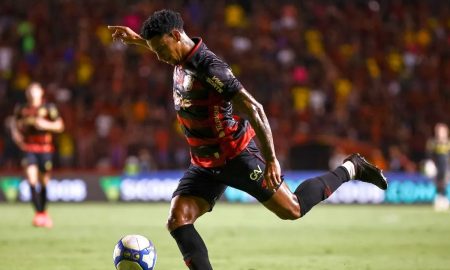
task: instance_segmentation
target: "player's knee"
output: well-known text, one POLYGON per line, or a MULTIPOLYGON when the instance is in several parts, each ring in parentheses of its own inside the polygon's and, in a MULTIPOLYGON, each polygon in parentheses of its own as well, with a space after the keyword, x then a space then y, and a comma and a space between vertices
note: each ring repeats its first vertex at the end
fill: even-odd
POLYGON ((176 217, 171 215, 168 219, 166 225, 168 231, 172 231, 179 227, 183 225, 182 219, 176 217))
POLYGON ((298 209, 289 209, 289 211, 288 211, 286 216, 287 218, 285 219, 290 220, 296 220, 300 218, 301 217, 300 210, 300 209, 296 208, 298 209))
POLYGON ((167 229, 170 231, 172 231, 179 227, 180 227, 187 224, 193 224, 195 220, 191 217, 189 215, 171 214, 168 219, 166 225, 167 229))
POLYGON ((281 211, 277 213, 277 215, 280 219, 287 220, 295 220, 300 218, 301 216, 300 209, 296 207, 289 207, 291 208, 286 208, 281 211))

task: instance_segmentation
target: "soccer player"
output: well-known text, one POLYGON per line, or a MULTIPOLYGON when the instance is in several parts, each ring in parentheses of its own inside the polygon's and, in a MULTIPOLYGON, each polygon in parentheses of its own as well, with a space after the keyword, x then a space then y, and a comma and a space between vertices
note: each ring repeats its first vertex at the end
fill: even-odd
POLYGON ((434 137, 428 140, 427 145, 427 152, 428 156, 434 163, 436 167, 437 171, 435 178, 435 182, 437 189, 437 193, 434 202, 434 209, 437 211, 445 211, 449 209, 449 201, 446 195, 446 175, 449 161, 450 147, 449 130, 447 125, 443 123, 437 123, 434 128, 434 137))
POLYGON ((174 66, 173 79, 173 90, 174 104, 178 120, 183 130, 190 148, 191 164, 182 177, 173 195, 167 226, 171 234, 175 239, 189 269, 202 270, 212 269, 205 244, 193 225, 197 218, 212 210, 216 201, 220 198, 226 187, 230 186, 246 192, 254 197, 268 209, 282 219, 294 220, 304 216, 312 207, 327 198, 342 184, 352 179, 357 179, 377 185, 381 189, 387 189, 387 182, 381 171, 357 154, 350 155, 342 165, 335 170, 315 178, 306 180, 292 193, 284 182, 279 163, 276 156, 271 129, 263 108, 243 86, 233 74, 229 66, 209 50, 201 38, 190 38, 183 29, 183 21, 179 13, 169 10, 161 10, 152 14, 143 24, 140 35, 125 26, 109 26, 113 39, 120 40, 125 43, 143 46, 154 52, 159 60, 174 66), (233 107, 247 114, 248 121, 233 114, 233 107), (261 153, 254 140, 255 135, 259 141, 261 153))
POLYGON ((41 227, 52 227, 53 223, 51 218, 46 211, 47 199, 47 185, 50 179, 50 174, 52 167, 52 153, 54 149, 52 142, 52 133, 58 132, 62 132, 64 128, 64 124, 62 119, 59 115, 57 108, 52 104, 44 102, 44 90, 39 83, 32 82, 26 90, 27 103, 16 106, 13 120, 11 126, 12 137, 15 142, 24 153, 24 162, 25 174, 29 183, 31 192, 31 198, 35 211, 35 215, 32 222, 34 226, 41 227), (39 190, 37 185, 39 182, 39 190))

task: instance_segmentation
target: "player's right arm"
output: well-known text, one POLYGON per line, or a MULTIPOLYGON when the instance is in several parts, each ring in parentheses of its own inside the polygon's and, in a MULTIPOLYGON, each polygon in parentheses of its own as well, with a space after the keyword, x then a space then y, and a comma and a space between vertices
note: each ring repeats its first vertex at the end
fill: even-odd
POLYGON ((20 120, 19 116, 20 112, 20 106, 16 106, 13 117, 12 118, 11 125, 10 123, 11 134, 13 141, 17 144, 19 148, 23 150, 25 146, 24 141, 24 137, 22 133, 21 134, 19 126, 20 124, 20 120))
POLYGON ((146 48, 150 49, 145 39, 144 39, 138 34, 128 27, 124 26, 108 26, 108 30, 112 31, 112 36, 113 40, 119 40, 126 44, 130 44, 142 46, 146 48))

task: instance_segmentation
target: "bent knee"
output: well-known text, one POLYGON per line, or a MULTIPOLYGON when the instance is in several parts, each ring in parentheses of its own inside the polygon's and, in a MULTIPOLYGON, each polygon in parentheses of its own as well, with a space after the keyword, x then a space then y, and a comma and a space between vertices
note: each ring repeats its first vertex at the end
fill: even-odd
POLYGON ((168 219, 166 224, 166 228, 170 231, 172 231, 184 225, 191 224, 193 224, 195 220, 196 219, 191 218, 187 216, 179 215, 170 215, 168 219))
POLYGON ((293 207, 291 208, 283 209, 283 210, 276 213, 276 214, 280 219, 287 220, 295 220, 300 218, 301 216, 300 209, 298 208, 293 207))

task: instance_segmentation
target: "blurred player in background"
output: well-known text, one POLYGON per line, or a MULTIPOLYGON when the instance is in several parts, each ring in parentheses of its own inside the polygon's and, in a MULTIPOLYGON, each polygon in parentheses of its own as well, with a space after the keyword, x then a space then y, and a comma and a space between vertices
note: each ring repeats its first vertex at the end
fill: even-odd
POLYGON ((64 131, 64 124, 55 105, 44 102, 44 90, 39 83, 34 82, 30 84, 26 90, 27 103, 16 106, 13 119, 11 126, 12 137, 15 142, 24 153, 23 163, 25 170, 25 174, 29 183, 31 192, 31 198, 35 211, 35 215, 33 219, 33 225, 40 227, 52 227, 53 223, 51 218, 46 211, 47 199, 47 185, 50 179, 50 174, 52 167, 52 154, 54 149, 52 139, 52 133, 58 133, 64 131))
POLYGON ((210 51, 200 38, 191 38, 183 31, 183 21, 179 13, 167 9, 156 12, 145 21, 140 36, 128 27, 118 26, 110 26, 113 38, 128 44, 140 45, 152 51, 160 61, 174 66, 173 83, 174 106, 177 113, 177 117, 190 147, 191 157, 191 164, 180 181, 173 195, 167 227, 175 239, 189 269, 202 270, 212 269, 205 244, 193 225, 197 218, 211 210, 228 185, 241 190, 253 196, 267 208, 281 218, 294 220, 303 216, 315 205, 326 199, 343 183, 353 179, 357 179, 374 184, 383 189, 387 189, 387 182, 381 171, 356 154, 347 157, 342 166, 322 176, 306 180, 292 193, 283 180, 279 163, 276 157, 271 130, 263 108, 234 76, 229 66, 210 51), (247 115, 249 122, 233 114, 233 107, 247 115), (253 138, 255 134, 260 144, 262 156, 253 138))
POLYGON ((437 211, 445 211, 449 209, 449 201, 446 192, 446 178, 448 166, 450 150, 449 129, 447 125, 443 123, 436 123, 434 130, 434 137, 428 140, 427 145, 427 150, 428 158, 433 161, 436 169, 436 173, 434 177, 437 189, 437 193, 434 202, 434 209, 437 211))

